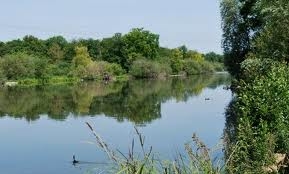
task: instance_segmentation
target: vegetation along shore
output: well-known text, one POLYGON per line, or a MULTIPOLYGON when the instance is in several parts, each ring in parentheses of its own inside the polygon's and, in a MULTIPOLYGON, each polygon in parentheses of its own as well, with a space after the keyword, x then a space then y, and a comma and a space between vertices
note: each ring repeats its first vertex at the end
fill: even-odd
POLYGON ((223 63, 223 56, 212 52, 204 54, 189 49, 185 46, 181 46, 173 49, 166 48, 159 46, 159 35, 153 33, 142 28, 135 28, 126 34, 117 33, 110 37, 99 40, 95 39, 82 39, 67 41, 63 36, 56 36, 44 40, 28 35, 23 38, 5 42, 0 42, 0 78, 2 84, 13 85, 19 84, 24 85, 54 84, 57 83, 72 83, 85 80, 112 80, 114 81, 125 80, 129 78, 162 78, 171 75, 188 75, 210 73, 224 70, 223 63))

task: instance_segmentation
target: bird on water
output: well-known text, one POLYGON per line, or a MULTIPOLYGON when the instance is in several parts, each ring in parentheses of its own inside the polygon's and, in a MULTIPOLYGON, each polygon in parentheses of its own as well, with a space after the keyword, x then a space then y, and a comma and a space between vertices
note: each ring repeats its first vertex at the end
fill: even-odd
POLYGON ((80 162, 76 160, 75 159, 75 155, 73 155, 73 159, 72 163, 75 164, 80 162))

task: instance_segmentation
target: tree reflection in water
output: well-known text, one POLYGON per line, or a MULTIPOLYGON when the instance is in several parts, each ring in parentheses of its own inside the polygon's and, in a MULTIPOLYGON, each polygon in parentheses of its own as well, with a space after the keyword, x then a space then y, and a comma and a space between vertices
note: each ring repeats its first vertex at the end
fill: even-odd
POLYGON ((0 88, 0 117, 8 116, 18 118, 24 118, 28 121, 38 120, 41 115, 48 115, 49 118, 57 120, 65 120, 70 114, 76 117, 91 116, 96 116, 100 114, 117 119, 118 121, 129 120, 139 125, 143 125, 161 117, 161 103, 174 98, 178 101, 187 101, 189 97, 198 96, 204 88, 215 88, 220 85, 226 85, 230 83, 230 78, 228 74, 216 74, 212 75, 192 76, 188 78, 171 78, 164 80, 133 80, 126 82, 111 83, 107 84, 94 82, 81 83, 73 86, 66 85, 60 86, 23 87, 5 88, 0 88))

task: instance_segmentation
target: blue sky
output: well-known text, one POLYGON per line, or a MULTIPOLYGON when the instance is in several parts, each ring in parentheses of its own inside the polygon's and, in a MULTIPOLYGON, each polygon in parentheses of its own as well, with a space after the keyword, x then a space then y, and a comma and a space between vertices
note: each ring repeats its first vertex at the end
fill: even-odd
POLYGON ((99 39, 112 36, 115 32, 127 33, 131 28, 142 27, 160 35, 160 42, 161 46, 172 48, 185 45, 189 48, 204 52, 214 51, 221 54, 221 22, 219 10, 219 0, 0 0, 0 40, 5 41, 20 38, 26 35, 33 35, 37 37, 45 39, 55 35, 63 35, 66 39, 90 38, 99 39))

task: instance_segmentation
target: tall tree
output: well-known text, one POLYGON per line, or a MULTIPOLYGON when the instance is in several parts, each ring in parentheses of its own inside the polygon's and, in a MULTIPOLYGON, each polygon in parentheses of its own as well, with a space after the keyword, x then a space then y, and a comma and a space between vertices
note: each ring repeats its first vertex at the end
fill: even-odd
POLYGON ((222 0, 221 3, 222 28, 223 30, 223 46, 224 52, 225 64, 227 68, 231 74, 237 77, 240 72, 240 64, 245 58, 249 51, 251 51, 251 42, 258 34, 260 30, 262 25, 262 21, 260 16, 260 12, 256 8, 257 0, 222 0))
POLYGON ((159 35, 151 33, 151 32, 142 28, 135 28, 130 31, 130 32, 123 36, 123 40, 124 44, 123 49, 124 56, 128 59, 128 63, 130 64, 138 57, 144 57, 152 60, 156 58, 159 50, 159 35))
POLYGON ((122 38, 122 34, 120 33, 115 33, 113 37, 108 38, 104 38, 100 43, 100 55, 102 59, 111 63, 117 63, 124 67, 126 66, 126 61, 124 57, 122 52, 122 48, 124 45, 122 38))
POLYGON ((289 62, 289 46, 288 48, 289 40, 289 5, 288 0, 277 0, 273 1, 265 0, 261 0, 258 4, 257 8, 261 13, 261 14, 264 19, 264 24, 262 30, 260 30, 260 33, 253 43, 253 56, 257 57, 261 59, 264 58, 268 58, 276 60, 283 62, 289 62))
POLYGON ((34 55, 42 58, 45 57, 46 57, 46 47, 44 41, 37 38, 33 36, 29 35, 28 35, 23 38, 23 43, 22 45, 23 51, 29 55, 34 55))

